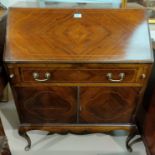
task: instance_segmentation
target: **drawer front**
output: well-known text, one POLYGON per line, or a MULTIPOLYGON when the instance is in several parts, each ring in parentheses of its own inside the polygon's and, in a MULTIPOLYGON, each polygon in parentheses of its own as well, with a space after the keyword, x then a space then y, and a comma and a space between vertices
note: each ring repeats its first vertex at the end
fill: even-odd
POLYGON ((20 69, 21 81, 24 82, 41 82, 60 83, 103 83, 116 82, 127 83, 136 82, 136 78, 138 71, 137 69, 124 69, 126 68, 120 69, 113 69, 115 68, 104 69, 65 69, 43 68, 26 68, 26 67, 20 69))

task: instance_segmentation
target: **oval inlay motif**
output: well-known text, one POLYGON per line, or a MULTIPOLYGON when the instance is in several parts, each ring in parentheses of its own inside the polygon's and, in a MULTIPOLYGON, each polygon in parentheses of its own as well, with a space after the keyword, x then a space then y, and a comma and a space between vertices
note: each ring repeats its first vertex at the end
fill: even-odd
POLYGON ((56 116, 63 114, 64 116, 64 113, 68 113, 71 109, 71 105, 63 98, 61 98, 61 96, 56 94, 54 91, 43 91, 41 92, 35 94, 35 95, 24 102, 24 107, 28 113, 35 115, 35 117, 36 117, 43 120, 55 120, 56 116))

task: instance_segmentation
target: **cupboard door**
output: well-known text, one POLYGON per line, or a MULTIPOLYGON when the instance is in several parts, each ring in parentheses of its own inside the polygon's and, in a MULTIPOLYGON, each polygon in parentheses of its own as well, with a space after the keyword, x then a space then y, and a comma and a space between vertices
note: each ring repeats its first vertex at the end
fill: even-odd
POLYGON ((136 111, 137 100, 139 96, 139 92, 140 88, 138 87, 81 87, 80 90, 80 122, 83 123, 131 123, 134 115, 135 109, 136 111))
POLYGON ((72 123, 76 123, 77 117, 77 101, 76 103, 77 97, 77 92, 76 87, 15 87, 14 91, 16 98, 16 102, 18 109, 19 114, 21 121, 21 123, 72 123))

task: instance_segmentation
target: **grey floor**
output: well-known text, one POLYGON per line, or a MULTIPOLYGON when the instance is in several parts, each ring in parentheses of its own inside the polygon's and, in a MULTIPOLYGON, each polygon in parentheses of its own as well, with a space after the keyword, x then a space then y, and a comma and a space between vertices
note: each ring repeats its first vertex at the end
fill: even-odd
POLYGON ((104 134, 97 134, 83 135, 79 136, 70 134, 64 136, 56 134, 48 136, 46 136, 46 132, 36 131, 30 132, 28 133, 32 140, 32 146, 31 150, 26 152, 24 149, 26 142, 23 138, 19 136, 17 130, 19 123, 19 122, 16 110, 14 103, 14 101, 10 92, 9 102, 0 104, 0 115, 2 119, 2 123, 3 123, 8 140, 12 155, 67 155, 146 155, 145 149, 143 143, 141 142, 134 145, 133 148, 134 151, 131 153, 127 152, 126 148, 125 147, 125 142, 127 134, 127 133, 119 131, 114 133, 115 136, 108 135, 104 134))

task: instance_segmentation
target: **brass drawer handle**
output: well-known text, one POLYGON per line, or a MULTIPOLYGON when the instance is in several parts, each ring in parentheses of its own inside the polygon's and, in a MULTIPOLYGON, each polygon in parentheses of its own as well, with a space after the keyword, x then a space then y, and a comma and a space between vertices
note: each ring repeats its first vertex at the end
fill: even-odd
POLYGON ((125 73, 120 73, 119 75, 120 79, 116 80, 117 79, 112 79, 112 73, 108 73, 107 76, 109 81, 112 82, 119 82, 123 81, 125 77, 125 73))
POLYGON ((40 82, 44 82, 49 80, 51 76, 52 75, 48 72, 45 73, 45 79, 39 79, 39 75, 40 77, 39 73, 35 72, 34 71, 33 76, 34 80, 40 82))

